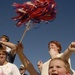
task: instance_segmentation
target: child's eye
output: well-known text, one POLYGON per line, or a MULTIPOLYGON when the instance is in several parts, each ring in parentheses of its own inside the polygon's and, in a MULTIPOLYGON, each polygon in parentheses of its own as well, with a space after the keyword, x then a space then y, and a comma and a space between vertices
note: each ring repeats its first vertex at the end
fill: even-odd
POLYGON ((50 69, 54 67, 52 66, 50 67, 48 68, 50 69))
POLYGON ((62 68, 59 66, 57 66, 57 68, 62 68))

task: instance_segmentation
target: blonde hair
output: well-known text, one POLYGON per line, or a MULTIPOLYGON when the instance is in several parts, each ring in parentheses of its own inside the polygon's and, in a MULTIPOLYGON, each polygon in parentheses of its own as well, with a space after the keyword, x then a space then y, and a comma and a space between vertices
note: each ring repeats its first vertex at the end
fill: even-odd
POLYGON ((52 60, 50 61, 49 65, 50 67, 50 63, 55 60, 59 60, 63 62, 64 64, 65 69, 66 67, 66 71, 70 73, 70 65, 67 60, 62 59, 57 57, 57 58, 50 59, 52 60))

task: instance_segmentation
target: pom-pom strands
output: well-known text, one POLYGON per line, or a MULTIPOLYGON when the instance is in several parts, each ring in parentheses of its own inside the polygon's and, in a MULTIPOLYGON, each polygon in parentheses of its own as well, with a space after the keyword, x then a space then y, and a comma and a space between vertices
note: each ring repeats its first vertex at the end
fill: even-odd
POLYGON ((19 27, 23 24, 25 24, 30 20, 34 23, 38 23, 46 21, 51 21, 55 19, 56 17, 56 9, 55 11, 56 3, 53 1, 55 0, 34 0, 36 1, 28 2, 24 2, 23 4, 13 3, 12 7, 13 5, 16 9, 15 8, 17 15, 18 16, 11 18, 16 21, 17 21, 16 26, 19 27))
POLYGON ((54 0, 34 0, 36 1, 28 2, 24 2, 23 4, 13 3, 12 7, 13 5, 15 8, 15 10, 17 14, 17 16, 12 18, 14 21, 17 21, 16 26, 19 27, 23 25, 24 24, 26 26, 24 32, 20 41, 21 43, 27 31, 33 27, 36 22, 37 23, 44 22, 53 21, 56 17, 56 11, 55 6, 56 8, 56 2, 55 4, 54 0), (34 23, 34 24, 29 23, 31 22, 34 23))

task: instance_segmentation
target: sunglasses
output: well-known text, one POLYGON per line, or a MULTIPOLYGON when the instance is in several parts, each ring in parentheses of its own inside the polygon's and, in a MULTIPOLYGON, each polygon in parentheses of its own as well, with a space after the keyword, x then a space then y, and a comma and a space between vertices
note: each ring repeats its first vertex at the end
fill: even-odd
POLYGON ((20 68, 19 70, 25 70, 21 68, 20 68))

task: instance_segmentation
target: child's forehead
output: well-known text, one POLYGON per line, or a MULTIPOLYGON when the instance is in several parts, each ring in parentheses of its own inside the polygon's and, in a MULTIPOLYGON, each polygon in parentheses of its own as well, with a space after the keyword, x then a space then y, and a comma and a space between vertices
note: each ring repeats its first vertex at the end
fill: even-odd
POLYGON ((1 53, 7 55, 7 52, 4 50, 0 50, 0 55, 1 53))
POLYGON ((63 65, 64 67, 64 62, 60 60, 54 60, 50 62, 50 65, 59 65, 59 66, 63 65))
POLYGON ((0 53, 5 53, 7 51, 1 50, 0 49, 0 53))

